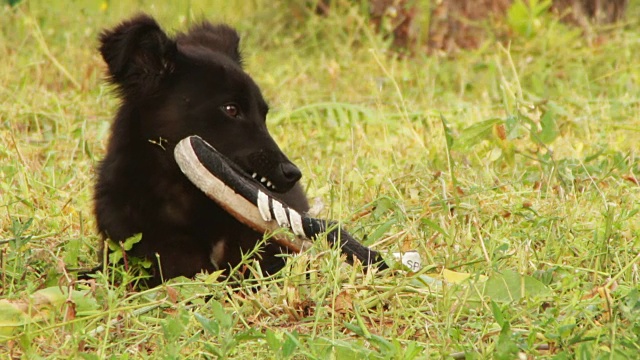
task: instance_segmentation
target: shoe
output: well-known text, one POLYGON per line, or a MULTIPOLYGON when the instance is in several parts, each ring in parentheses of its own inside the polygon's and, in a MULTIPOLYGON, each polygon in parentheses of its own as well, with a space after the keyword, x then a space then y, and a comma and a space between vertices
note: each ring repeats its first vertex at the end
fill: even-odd
MULTIPOLYGON (((352 264, 355 257, 367 268, 372 266, 380 270, 387 269, 388 265, 384 261, 379 253, 362 245, 335 222, 309 217, 294 210, 260 190, 258 182, 244 173, 239 167, 198 136, 190 136, 181 140, 174 149, 174 157, 181 170, 194 185, 240 222, 258 232, 274 232, 282 228, 288 229, 296 235, 313 241, 324 234, 331 245, 338 244, 342 252, 347 255, 347 262, 352 264)), ((298 254, 302 250, 299 245, 276 233, 272 240, 298 254)))

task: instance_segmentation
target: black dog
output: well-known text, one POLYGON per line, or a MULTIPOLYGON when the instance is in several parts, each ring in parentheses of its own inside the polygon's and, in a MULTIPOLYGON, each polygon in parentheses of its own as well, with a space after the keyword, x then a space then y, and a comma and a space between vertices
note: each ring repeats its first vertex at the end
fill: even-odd
MULTIPOLYGON (((100 51, 108 67, 110 82, 115 85, 122 102, 114 122, 106 156, 98 168, 98 179, 95 191, 95 210, 99 232, 117 243, 142 232, 142 239, 127 253, 131 256, 147 258, 155 262, 149 286, 159 283, 162 277, 166 279, 182 275, 190 277, 203 270, 231 269, 240 262, 242 253, 250 252, 263 236, 243 225, 210 200, 181 173, 173 157, 173 150, 178 140, 190 135, 199 135, 242 169, 262 182, 266 192, 300 212, 308 211, 308 202, 299 183, 301 172, 282 152, 269 134, 265 123, 268 107, 257 85, 242 69, 238 34, 228 26, 203 23, 170 39, 150 16, 139 15, 100 35, 100 51), (161 269, 155 260, 157 253, 160 259, 161 269)), ((286 251, 268 242, 262 250, 263 268, 273 272, 282 267, 282 258, 274 255, 286 251)))

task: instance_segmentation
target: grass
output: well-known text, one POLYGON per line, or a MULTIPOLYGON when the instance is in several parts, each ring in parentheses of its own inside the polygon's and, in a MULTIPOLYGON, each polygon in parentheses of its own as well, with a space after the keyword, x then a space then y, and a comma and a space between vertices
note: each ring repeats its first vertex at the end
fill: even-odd
POLYGON ((640 221, 639 152, 640 126, 639 5, 630 1, 626 23, 585 36, 541 14, 527 36, 515 33, 509 45, 488 40, 481 48, 449 57, 420 51, 408 58, 388 50, 389 41, 371 30, 361 10, 340 3, 329 17, 316 17, 292 2, 180 1, 166 6, 142 0, 135 3, 82 1, 26 2, 0 8, 0 222, 0 353, 3 358, 299 358, 517 358, 635 358, 640 351, 640 221), (351 232, 385 253, 416 249, 426 267, 416 275, 400 271, 365 275, 359 267, 344 266, 337 253, 318 242, 308 253, 291 259, 281 275, 256 280, 263 287, 234 290, 213 275, 174 280, 168 285, 136 293, 127 285, 109 286, 108 275, 97 278, 92 286, 77 283, 66 269, 95 266, 99 242, 92 213, 93 170, 104 153, 110 122, 118 102, 103 81, 104 66, 96 50, 96 35, 139 9, 153 13, 168 29, 182 29, 201 18, 230 22, 242 32, 246 68, 262 88, 273 109, 269 122, 272 134, 303 171, 308 195, 326 204, 322 216, 342 220, 351 232))

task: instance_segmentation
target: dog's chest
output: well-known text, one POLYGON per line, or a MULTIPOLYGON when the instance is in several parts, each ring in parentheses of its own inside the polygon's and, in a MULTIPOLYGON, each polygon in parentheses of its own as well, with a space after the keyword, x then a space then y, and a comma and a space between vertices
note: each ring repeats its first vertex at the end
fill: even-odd
POLYGON ((156 197, 159 199, 156 210, 160 221, 165 224, 180 227, 184 227, 193 226, 194 218, 197 214, 197 206, 196 195, 185 183, 166 180, 159 180, 155 186, 156 197))

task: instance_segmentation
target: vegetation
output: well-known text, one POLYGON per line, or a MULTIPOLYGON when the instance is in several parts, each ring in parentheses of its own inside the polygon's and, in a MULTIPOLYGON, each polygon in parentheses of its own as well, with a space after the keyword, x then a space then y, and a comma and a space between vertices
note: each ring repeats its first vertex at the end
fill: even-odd
POLYGON ((361 8, 337 0, 327 16, 318 16, 292 1, 192 1, 162 3, 140 0, 135 2, 55 1, 26 1, 0 8, 0 316, 0 352, 3 358, 275 358, 471 358, 630 358, 640 353, 640 153, 640 63, 640 5, 630 1, 625 22, 583 36, 579 29, 564 26, 545 12, 510 11, 508 24, 515 24, 510 44, 488 40, 479 49, 448 56, 417 51, 409 56, 389 50, 390 38, 373 30, 361 8), (216 281, 216 274, 176 280, 157 288, 135 292, 126 273, 121 285, 109 285, 118 267, 89 284, 75 282, 73 269, 96 266, 99 244, 92 213, 93 170, 102 156, 117 100, 103 81, 104 66, 96 50, 98 32, 141 9, 155 15, 167 28, 183 29, 198 19, 229 22, 241 30, 247 70, 260 84, 273 109, 268 122, 273 136, 303 171, 308 195, 325 203, 321 216, 340 220, 366 244, 387 253, 414 249, 421 255, 424 268, 416 274, 401 270, 363 274, 360 268, 347 265, 321 241, 301 256, 293 257, 282 274, 237 285, 216 281))

